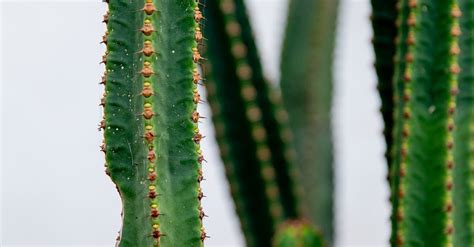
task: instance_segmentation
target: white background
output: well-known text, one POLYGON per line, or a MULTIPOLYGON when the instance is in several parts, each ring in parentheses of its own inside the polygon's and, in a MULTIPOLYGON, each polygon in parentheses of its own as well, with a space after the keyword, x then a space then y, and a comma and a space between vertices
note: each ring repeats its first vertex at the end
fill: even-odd
MULTIPOLYGON (((25 1, 11 0, 0 3, 0 55, 1 93, 0 108, 1 162, 0 245, 61 246, 67 245, 88 246, 98 245, 112 246, 120 225, 120 201, 113 185, 103 171, 103 155, 97 150, 102 138, 96 127, 102 115, 98 103, 103 89, 97 84, 104 69, 99 63, 104 47, 99 43, 106 27, 100 22, 106 6, 99 1, 25 1)), ((336 200, 337 246, 345 247, 368 246, 388 246, 389 226, 388 188, 385 182, 386 166, 383 157, 382 121, 378 111, 380 104, 376 90, 376 80, 373 68, 373 53, 370 44, 371 32, 369 20, 370 8, 367 0, 355 1, 341 0, 335 67, 334 124, 336 149, 336 200)), ((207 197, 203 202, 206 213, 211 216, 204 221, 210 237, 205 246, 242 246, 243 242, 231 201, 213 136, 212 124, 208 119, 200 126, 204 133, 203 149, 208 162, 204 171, 206 179, 202 186, 207 197)), ((278 77, 279 51, 287 4, 285 0, 247 0, 250 13, 268 77, 276 81, 278 77)), ((204 105, 200 110, 205 115, 210 115, 208 107, 204 105)))

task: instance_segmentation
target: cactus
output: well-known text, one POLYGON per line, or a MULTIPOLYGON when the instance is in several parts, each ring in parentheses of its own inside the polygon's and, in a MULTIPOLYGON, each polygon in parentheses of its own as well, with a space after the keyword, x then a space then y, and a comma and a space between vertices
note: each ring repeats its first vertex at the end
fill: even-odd
MULTIPOLYGON (((384 131, 384 135, 387 147, 385 154, 389 172, 392 164, 392 157, 391 153, 392 147, 394 108, 395 101, 393 96, 394 90, 392 83, 392 80, 396 70, 395 65, 394 58, 397 48, 394 41, 398 31, 396 23, 397 15, 397 10, 396 6, 397 0, 371 0, 372 10, 372 16, 371 16, 373 31, 373 44, 375 55, 375 68, 378 79, 378 83, 377 87, 381 98, 381 111, 385 126, 384 131)), ((388 177, 390 182, 390 174, 388 177)))
POLYGON ((321 234, 314 229, 311 225, 306 222, 299 220, 295 220, 286 222, 281 226, 276 235, 274 242, 274 247, 324 247, 323 242, 321 234))
POLYGON ((289 158, 285 153, 289 153, 286 143, 289 138, 281 123, 284 119, 285 113, 278 105, 278 96, 268 84, 264 78, 250 24, 247 17, 245 5, 242 0, 221 0, 207 3, 205 32, 208 39, 207 55, 210 61, 206 68, 208 100, 212 109, 216 135, 236 208, 248 246, 269 246, 277 224, 287 218, 298 217, 298 209, 289 158))
POLYGON ((390 240, 393 247, 396 243, 396 234, 398 226, 398 221, 396 215, 398 208, 398 197, 397 197, 399 181, 399 165, 401 157, 401 139, 402 131, 403 109, 405 101, 403 100, 404 86, 404 75, 406 67, 406 63, 405 59, 408 47, 406 41, 408 33, 408 15, 410 10, 407 0, 401 0, 396 3, 398 7, 392 4, 384 5, 381 1, 372 0, 373 11, 374 45, 374 49, 376 53, 376 64, 380 64, 381 69, 377 70, 379 79, 379 91, 382 101, 387 103, 382 103, 382 114, 385 122, 385 133, 387 144, 387 148, 386 155, 389 166, 389 180, 391 192, 392 213, 391 224, 392 234, 390 240), (390 31, 396 21, 397 29, 397 37, 394 39, 391 32, 387 34, 383 29, 383 25, 388 25, 390 31), (390 56, 391 52, 386 50, 392 49, 392 45, 390 41, 396 46, 396 55, 393 60, 390 56), (398 9, 398 16, 395 22, 392 15, 393 9, 398 9), (383 105, 391 105, 393 109, 387 109, 383 105), (391 73, 394 80, 387 81, 391 73), (386 136, 390 132, 392 139, 386 136), (387 116, 390 111, 392 117, 387 116), (391 95, 386 95, 391 91, 391 95))
POLYGON ((281 83, 283 99, 289 115, 289 124, 294 136, 294 145, 296 153, 296 162, 300 174, 305 174, 301 178, 301 183, 305 191, 305 196, 302 201, 305 216, 309 219, 320 229, 328 242, 332 242, 333 230, 333 174, 332 137, 330 125, 330 114, 332 87, 332 55, 334 43, 338 0, 291 0, 289 8, 289 13, 281 58, 281 83))
POLYGON ((461 69, 458 82, 459 92, 456 105, 457 109, 455 116, 454 149, 454 184, 453 188, 454 204, 453 212, 454 222, 454 247, 470 246, 474 246, 474 193, 473 175, 474 169, 474 2, 470 0, 459 0, 460 9, 463 14, 460 18, 460 25, 462 34, 459 40, 459 44, 461 52, 459 55, 459 62, 461 69))
MULTIPOLYGON (((402 118, 395 115, 396 123, 401 129, 394 137, 395 143, 400 142, 399 159, 397 164, 399 184, 397 190, 397 203, 396 214, 392 217, 397 220, 396 228, 394 233, 396 241, 391 242, 393 246, 451 246, 453 242, 453 217, 452 213, 453 205, 452 197, 453 177, 453 137, 454 121, 453 116, 456 106, 457 80, 460 69, 457 63, 457 56, 459 52, 458 39, 460 32, 458 21, 461 12, 454 0, 408 0, 409 13, 406 22, 408 28, 406 41, 407 51, 404 57, 406 65, 403 74, 404 83, 402 96, 403 102, 400 114, 402 118)), ((403 49, 399 41, 398 58, 401 59, 403 49)), ((398 84, 394 89, 399 90, 398 84)), ((397 65, 399 71, 402 66, 397 65)), ((405 14, 402 10, 401 17, 405 14)), ((403 31, 398 32, 403 35, 403 31)))
POLYGON ((202 179, 201 164, 204 159, 199 148, 199 142, 202 137, 198 130, 198 121, 200 117, 196 109, 199 98, 196 85, 199 80, 198 66, 201 59, 198 48, 201 39, 199 25, 202 15, 197 2, 193 0, 142 0, 138 1, 110 0, 104 21, 107 25, 107 32, 103 40, 107 47, 103 60, 106 66, 106 71, 102 82, 105 86, 105 93, 101 103, 104 107, 104 119, 101 123, 101 127, 104 131, 104 143, 102 147, 106 158, 106 170, 117 187, 123 206, 122 216, 123 224, 117 245, 122 247, 171 246, 202 246, 206 235, 202 223, 203 212, 200 203, 203 195, 199 184, 202 179))

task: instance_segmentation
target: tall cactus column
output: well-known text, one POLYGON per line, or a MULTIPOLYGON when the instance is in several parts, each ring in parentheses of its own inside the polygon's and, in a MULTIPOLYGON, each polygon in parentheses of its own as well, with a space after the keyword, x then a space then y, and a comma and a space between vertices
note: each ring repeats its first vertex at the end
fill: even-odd
POLYGON ((461 14, 455 0, 409 0, 407 5, 410 9, 407 21, 409 28, 407 38, 408 50, 405 56, 407 64, 404 75, 405 85, 403 91, 404 102, 402 124, 403 131, 397 138, 401 139, 399 172, 400 182, 397 195, 399 204, 396 216, 398 222, 395 246, 452 246, 453 240, 453 222, 452 218, 453 203, 452 198, 453 176, 453 137, 454 121, 453 117, 456 107, 457 79, 460 69, 457 63, 457 57, 459 53, 458 38, 460 31, 458 20, 461 14))
POLYGON ((105 96, 102 102, 104 106, 104 119, 101 123, 101 128, 105 129, 103 150, 106 154, 106 169, 119 191, 123 205, 123 224, 117 244, 122 247, 181 246, 202 246, 206 235, 202 226, 203 212, 200 203, 203 195, 199 185, 202 179, 201 164, 204 160, 199 145, 202 136, 198 129, 199 114, 196 110, 199 97, 196 87, 201 75, 196 71, 202 58, 197 47, 203 38, 198 25, 203 17, 195 0, 108 0, 109 12, 103 17, 107 25, 107 34, 103 37, 108 49, 103 59, 107 69, 103 79, 105 86, 105 96))
POLYGON ((301 184, 305 191, 305 195, 302 199, 305 217, 309 219, 321 230, 325 239, 331 244, 333 237, 333 162, 331 125, 332 73, 333 52, 338 4, 338 0, 290 0, 289 13, 281 58, 281 83, 283 100, 289 114, 289 125, 294 135, 294 145, 296 153, 296 164, 301 175, 301 184))

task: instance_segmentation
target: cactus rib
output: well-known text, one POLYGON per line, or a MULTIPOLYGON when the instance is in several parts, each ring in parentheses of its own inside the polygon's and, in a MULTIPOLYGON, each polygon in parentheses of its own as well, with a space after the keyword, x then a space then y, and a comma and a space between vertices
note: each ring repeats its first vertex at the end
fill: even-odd
POLYGON ((457 76, 459 69, 457 62, 458 47, 456 39, 460 35, 458 21, 460 11, 454 0, 441 0, 437 1, 419 0, 409 0, 408 4, 411 9, 408 19, 409 30, 407 40, 409 47, 406 55, 407 61, 407 67, 404 74, 405 84, 403 98, 405 102, 403 109, 404 124, 402 133, 401 160, 399 169, 400 183, 398 192, 399 202, 397 217, 399 225, 397 231, 397 246, 451 246, 453 233, 452 212, 452 178, 453 156, 452 151, 453 145, 452 132, 453 116, 455 109, 455 93, 457 89, 457 76))
POLYGON ((400 0, 397 7, 399 11, 397 22, 398 30, 396 41, 397 48, 395 60, 396 62, 395 70, 393 80, 394 101, 393 120, 394 121, 392 133, 392 143, 390 152, 391 158, 389 162, 391 162, 389 173, 389 178, 391 194, 390 198, 392 203, 391 226, 392 232, 390 240, 392 246, 396 246, 396 235, 398 227, 397 210, 398 212, 398 198, 397 196, 400 178, 399 174, 399 170, 401 158, 401 144, 403 137, 402 133, 404 125, 403 110, 405 101, 403 100, 404 86, 404 75, 406 68, 406 55, 408 46, 406 42, 409 28, 407 21, 410 10, 408 6, 408 0, 400 0))
POLYGON ((459 5, 463 14, 460 19, 460 25, 462 34, 459 41, 460 52, 459 57, 459 62, 461 69, 459 76, 459 93, 457 97, 456 107, 454 137, 454 184, 453 188, 454 200, 453 217, 454 215, 454 246, 474 246, 474 185, 473 181, 474 167, 474 67, 474 2, 470 0, 459 0, 459 5))
POLYGON ((106 67, 106 74, 103 79, 106 89, 104 104, 104 120, 101 125, 105 130, 104 138, 105 144, 107 171, 118 188, 123 204, 123 225, 117 244, 122 247, 133 246, 143 247, 152 246, 202 246, 206 235, 202 223, 203 214, 200 202, 203 196, 199 185, 202 178, 201 163, 203 159, 199 145, 202 136, 198 129, 199 115, 196 110, 197 103, 196 72, 201 60, 198 45, 201 40, 198 16, 200 12, 196 0, 148 0, 134 1, 108 0, 109 11, 103 19, 107 24, 107 35, 104 41, 107 45, 107 50, 104 60, 106 67))

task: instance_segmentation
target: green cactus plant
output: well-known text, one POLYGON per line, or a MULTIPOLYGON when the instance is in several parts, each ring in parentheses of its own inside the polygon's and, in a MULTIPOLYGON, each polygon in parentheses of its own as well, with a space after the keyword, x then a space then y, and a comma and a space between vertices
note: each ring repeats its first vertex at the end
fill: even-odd
POLYGON ((474 246, 474 204, 473 206, 474 194, 473 174, 474 170, 474 2, 469 0, 458 0, 460 9, 463 14, 460 18, 461 36, 459 40, 459 45, 461 52, 459 55, 459 63, 461 70, 458 80, 459 93, 457 97, 456 105, 457 109, 455 116, 454 145, 454 175, 453 198, 454 206, 453 210, 454 232, 454 247, 470 246, 474 246))
POLYGON ((382 113, 385 125, 385 135, 387 146, 386 155, 389 171, 388 175, 391 192, 392 213, 391 222, 392 235, 390 241, 393 247, 396 243, 396 234, 398 221, 396 215, 398 208, 398 201, 399 167, 401 156, 401 141, 402 129, 403 109, 405 101, 403 100, 404 86, 404 75, 406 68, 406 62, 405 60, 408 46, 406 41, 408 33, 408 15, 410 10, 407 0, 396 1, 388 4, 384 1, 372 0, 372 24, 374 31, 374 39, 373 43, 376 56, 376 71, 379 79, 378 86, 380 96, 382 100, 382 113), (392 28, 396 27, 397 32, 395 39, 392 28), (396 55, 393 55, 393 49, 396 49, 396 55), (393 17, 395 11, 396 21, 393 17))
POLYGON ((203 213, 200 202, 203 195, 199 185, 202 179, 201 164, 204 159, 200 151, 199 142, 202 137, 198 130, 198 121, 200 117, 196 109, 199 98, 196 87, 200 77, 198 69, 201 58, 197 47, 202 40, 199 24, 203 17, 195 0, 142 0, 136 1, 110 0, 104 21, 107 25, 107 32, 103 40, 107 47, 103 60, 106 66, 106 72, 102 82, 105 86, 105 93, 102 102, 104 109, 104 119, 101 123, 104 133, 104 143, 102 147, 106 158, 106 170, 117 187, 123 206, 122 216, 123 224, 117 245, 122 247, 171 246, 202 246, 206 235, 202 223, 203 213))
POLYGON ((285 129, 284 123, 286 114, 279 104, 279 97, 277 89, 271 87, 264 78, 250 23, 247 16, 245 4, 243 0, 220 0, 207 3, 205 33, 208 40, 206 53, 209 60, 206 70, 208 100, 212 109, 216 135, 236 208, 248 246, 269 246, 277 224, 288 218, 298 217, 298 209, 295 188, 293 181, 294 172, 291 168, 290 159, 291 153, 287 144, 291 135, 285 129))
POLYGON ((397 198, 393 198, 395 211, 392 217, 395 221, 392 238, 392 246, 451 246, 453 242, 453 202, 452 198, 453 176, 453 136, 455 104, 459 69, 456 58, 459 52, 458 39, 460 32, 458 21, 461 12, 454 0, 427 1, 423 0, 410 0, 401 2, 399 39, 397 53, 397 71, 395 75, 395 99, 397 100, 395 117, 394 146, 395 154, 397 182, 395 190, 397 198), (402 72, 404 85, 400 86, 402 72), (405 5, 409 8, 406 14, 405 5), (403 30, 407 24, 408 30, 403 30), (402 40, 406 34, 406 40, 402 40))
POLYGON ((294 146, 296 154, 296 163, 300 174, 305 174, 301 178, 301 185, 305 191, 305 196, 302 200, 304 215, 314 223, 322 232, 326 240, 330 243, 333 237, 333 166, 331 123, 332 63, 338 0, 292 0, 290 4, 285 37, 282 50, 281 61, 281 82, 283 100, 289 115, 289 124, 294 136, 294 146))
POLYGON ((322 247, 324 246, 322 237, 320 233, 316 230, 308 223, 304 221, 298 220, 291 220, 293 221, 288 221, 281 225, 275 237, 273 247, 322 247))

